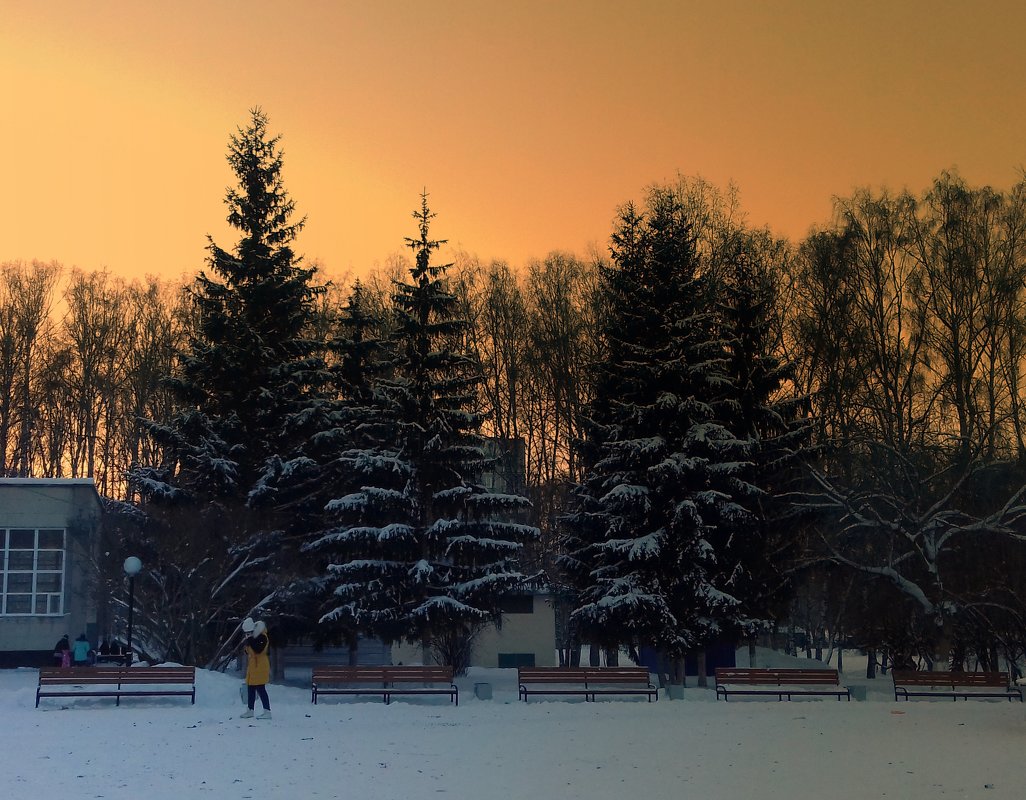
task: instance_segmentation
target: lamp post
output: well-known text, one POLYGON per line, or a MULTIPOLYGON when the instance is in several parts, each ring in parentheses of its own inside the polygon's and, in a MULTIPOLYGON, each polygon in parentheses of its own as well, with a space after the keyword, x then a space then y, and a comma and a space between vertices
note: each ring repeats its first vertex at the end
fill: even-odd
POLYGON ((134 582, 135 576, 142 570, 142 562, 138 557, 130 556, 124 561, 123 568, 125 573, 129 579, 128 625, 127 626, 127 644, 125 658, 126 666, 131 666, 133 659, 132 643, 133 621, 134 599, 134 582))

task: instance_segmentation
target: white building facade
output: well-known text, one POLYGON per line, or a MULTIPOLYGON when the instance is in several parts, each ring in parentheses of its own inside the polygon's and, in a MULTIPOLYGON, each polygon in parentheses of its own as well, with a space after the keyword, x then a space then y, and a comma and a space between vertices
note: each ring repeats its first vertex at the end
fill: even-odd
POLYGON ((102 504, 92 479, 0 478, 0 654, 0 667, 51 665, 54 645, 66 633, 72 641, 83 632, 92 642, 97 638, 97 611, 93 577, 102 517, 102 504))

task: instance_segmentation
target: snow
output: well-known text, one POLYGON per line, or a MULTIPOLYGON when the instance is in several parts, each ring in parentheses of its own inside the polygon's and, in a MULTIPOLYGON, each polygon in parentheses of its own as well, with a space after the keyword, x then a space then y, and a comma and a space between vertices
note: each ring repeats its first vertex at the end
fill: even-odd
MULTIPOLYGON (((715 701, 712 689, 688 687, 683 700, 604 699, 594 703, 562 699, 517 700, 514 670, 476 669, 460 680, 460 706, 438 697, 397 699, 389 707, 374 699, 328 699, 314 706, 304 684, 269 686, 274 718, 270 721, 240 720, 239 675, 199 671, 196 706, 180 698, 140 698, 123 700, 50 698, 34 709, 35 670, 0 670, 0 771, 8 798, 146 798, 150 800, 277 798, 382 798, 386 800, 550 798, 589 800, 688 797, 760 800, 876 798, 1018 800, 1022 795, 1026 711, 1023 704, 1003 701, 894 701, 889 678, 864 679, 864 665, 846 655, 846 685, 867 687, 866 702, 827 699, 715 701), (473 691, 475 681, 492 684, 493 699, 477 700, 473 691)), ((786 663, 786 657, 760 650, 759 665, 786 663)), ((747 665, 747 650, 742 650, 737 663, 747 665)))

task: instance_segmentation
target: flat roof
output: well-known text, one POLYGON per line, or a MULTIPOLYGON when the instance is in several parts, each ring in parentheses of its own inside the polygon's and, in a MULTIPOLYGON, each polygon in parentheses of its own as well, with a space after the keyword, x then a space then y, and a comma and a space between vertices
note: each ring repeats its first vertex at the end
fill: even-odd
POLYGON ((94 486, 96 482, 91 478, 0 478, 0 485, 19 485, 23 486, 40 485, 69 486, 75 485, 94 486))

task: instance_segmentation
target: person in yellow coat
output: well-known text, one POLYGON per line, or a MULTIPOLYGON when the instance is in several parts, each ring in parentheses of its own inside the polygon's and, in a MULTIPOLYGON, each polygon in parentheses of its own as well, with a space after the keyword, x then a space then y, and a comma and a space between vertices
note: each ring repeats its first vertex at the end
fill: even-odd
POLYGON ((256 697, 259 696, 264 710, 258 715, 257 719, 271 719, 270 705, 266 687, 270 677, 269 646, 266 625, 261 619, 255 622, 248 617, 243 623, 242 628, 247 637, 244 643, 244 648, 247 655, 246 683, 248 691, 248 710, 241 715, 242 718, 253 718, 256 697))

